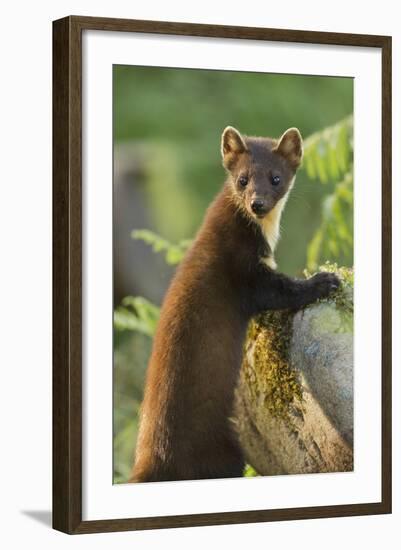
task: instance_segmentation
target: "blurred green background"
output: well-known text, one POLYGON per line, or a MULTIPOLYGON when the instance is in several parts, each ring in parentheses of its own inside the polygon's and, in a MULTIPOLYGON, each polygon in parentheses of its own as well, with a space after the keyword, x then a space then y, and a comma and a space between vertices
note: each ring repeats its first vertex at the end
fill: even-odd
POLYGON ((220 188, 225 178, 220 157, 220 136, 226 125, 232 125, 245 134, 278 137, 289 127, 297 126, 305 139, 305 158, 282 219, 282 235, 276 254, 279 270, 292 275, 300 275, 306 266, 311 271, 326 260, 351 267, 353 260, 353 180, 352 175, 353 155, 353 80, 348 78, 123 66, 113 66, 114 157, 114 289, 115 313, 114 348, 114 483, 127 481, 134 456, 139 406, 141 402, 145 372, 160 303, 176 265, 199 226, 206 208, 220 188), (133 234, 132 230, 149 230, 133 234))

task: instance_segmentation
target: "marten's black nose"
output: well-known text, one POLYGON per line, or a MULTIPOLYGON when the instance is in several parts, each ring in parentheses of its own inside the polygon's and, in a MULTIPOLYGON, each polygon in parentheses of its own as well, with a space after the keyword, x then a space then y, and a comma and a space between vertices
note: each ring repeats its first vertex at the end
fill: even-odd
POLYGON ((265 201, 262 199, 253 199, 251 203, 251 208, 254 213, 258 215, 265 213, 266 209, 265 201))

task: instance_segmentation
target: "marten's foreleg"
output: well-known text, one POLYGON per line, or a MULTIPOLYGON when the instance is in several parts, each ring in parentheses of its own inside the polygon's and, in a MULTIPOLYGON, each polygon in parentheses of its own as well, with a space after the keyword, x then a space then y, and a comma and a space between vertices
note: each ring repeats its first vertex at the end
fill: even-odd
POLYGON ((252 310, 252 315, 266 310, 291 309, 298 309, 312 303, 320 298, 326 297, 333 291, 337 289, 340 283, 338 277, 332 273, 322 272, 318 273, 309 279, 304 280, 292 278, 287 276, 262 267, 256 276, 251 287, 251 293, 249 305, 252 310))

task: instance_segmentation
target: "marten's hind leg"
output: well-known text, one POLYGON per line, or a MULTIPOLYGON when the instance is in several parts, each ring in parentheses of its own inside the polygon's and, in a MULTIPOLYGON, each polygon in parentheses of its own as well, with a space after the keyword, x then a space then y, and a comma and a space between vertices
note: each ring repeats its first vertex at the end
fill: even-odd
POLYGON ((177 461, 176 468, 165 465, 161 465, 157 468, 149 465, 143 465, 139 463, 134 466, 129 482, 135 483, 150 482, 191 480, 229 478, 242 477, 245 464, 242 454, 239 452, 235 453, 225 454, 220 453, 217 455, 212 453, 203 460, 194 461, 189 468, 179 464, 179 458, 177 461))
POLYGON ((220 445, 210 448, 209 452, 203 452, 201 456, 201 460, 198 461, 197 466, 199 477, 203 479, 212 479, 227 478, 242 477, 245 463, 242 451, 235 438, 229 438, 223 440, 220 445))
POLYGON ((177 472, 163 465, 159 467, 148 465, 150 464, 141 464, 139 463, 134 465, 131 476, 129 480, 130 483, 156 482, 165 481, 173 481, 181 479, 178 475, 177 472))

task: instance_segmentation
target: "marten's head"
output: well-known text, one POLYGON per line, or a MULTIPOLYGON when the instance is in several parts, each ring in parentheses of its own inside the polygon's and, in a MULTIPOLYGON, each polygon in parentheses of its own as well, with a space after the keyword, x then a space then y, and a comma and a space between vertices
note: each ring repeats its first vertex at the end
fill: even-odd
POLYGON ((235 128, 229 126, 223 131, 221 147, 223 164, 229 175, 228 185, 230 186, 237 204, 254 220, 263 224, 269 213, 280 210, 281 212, 293 184, 296 171, 301 163, 303 151, 302 146, 302 138, 297 128, 289 128, 278 140, 267 138, 242 136, 235 128))

